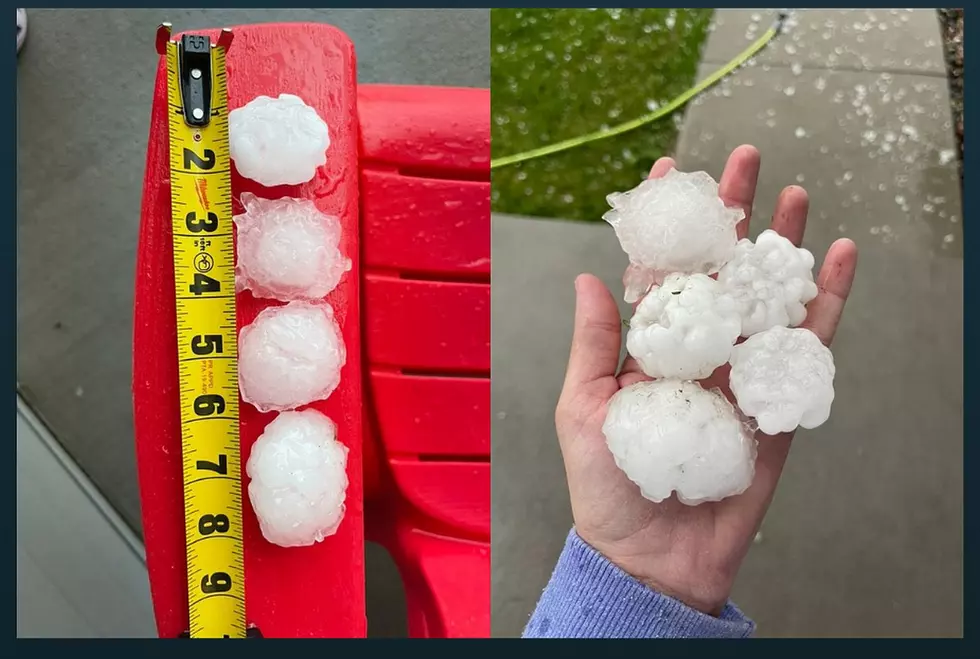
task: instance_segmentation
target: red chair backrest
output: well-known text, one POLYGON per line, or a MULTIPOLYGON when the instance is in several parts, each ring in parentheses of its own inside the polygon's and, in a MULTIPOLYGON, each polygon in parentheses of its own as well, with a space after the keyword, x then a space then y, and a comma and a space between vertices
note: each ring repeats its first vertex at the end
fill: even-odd
POLYGON ((384 544, 391 551, 405 578, 411 636, 489 636, 490 626, 490 189, 489 170, 490 103, 489 90, 385 86, 361 86, 358 99, 362 134, 361 188, 366 366, 373 424, 368 430, 368 453, 381 457, 379 484, 368 491, 367 536, 384 544))

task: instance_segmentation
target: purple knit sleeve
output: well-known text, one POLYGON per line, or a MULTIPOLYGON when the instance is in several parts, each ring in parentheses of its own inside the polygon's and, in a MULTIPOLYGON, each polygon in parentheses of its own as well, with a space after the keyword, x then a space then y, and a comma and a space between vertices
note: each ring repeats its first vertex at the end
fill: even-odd
POLYGON ((748 638, 754 633, 755 625, 730 601, 717 618, 692 609, 679 601, 656 592, 633 578, 610 562, 571 530, 556 567, 523 634, 523 638, 748 638))

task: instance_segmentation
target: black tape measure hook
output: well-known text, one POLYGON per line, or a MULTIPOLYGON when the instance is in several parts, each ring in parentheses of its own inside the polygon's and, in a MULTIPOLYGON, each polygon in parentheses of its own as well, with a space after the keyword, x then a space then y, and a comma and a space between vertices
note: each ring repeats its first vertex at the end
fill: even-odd
MULTIPOLYGON (((178 77, 185 122, 190 126, 200 128, 207 126, 211 120, 212 78, 212 64, 211 51, 212 47, 223 48, 226 52, 232 41, 232 31, 226 28, 222 30, 217 44, 213 47, 209 36, 184 34, 178 44, 178 77)), ((164 23, 158 28, 156 42, 158 53, 164 54, 171 37, 172 27, 170 23, 164 23)))

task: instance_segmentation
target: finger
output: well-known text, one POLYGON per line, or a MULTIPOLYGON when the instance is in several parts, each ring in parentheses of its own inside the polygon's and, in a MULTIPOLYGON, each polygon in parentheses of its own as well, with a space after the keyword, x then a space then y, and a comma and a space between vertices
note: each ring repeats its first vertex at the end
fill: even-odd
POLYGON ((814 332, 826 346, 830 346, 834 337, 853 283, 857 264, 858 252, 855 243, 849 239, 844 238, 836 241, 830 247, 817 277, 818 296, 807 305, 807 316, 802 326, 814 332))
POLYGON ((742 145, 733 150, 727 162, 719 183, 719 195, 726 206, 739 208, 744 211, 745 217, 739 224, 737 228, 738 239, 745 238, 748 234, 749 226, 761 162, 760 154, 754 146, 748 145, 742 145))
POLYGON ((802 244, 806 225, 809 203, 807 191, 801 187, 793 185, 784 188, 777 200, 770 227, 798 247, 802 244))
MULTIPOLYGON (((857 261, 857 247, 850 239, 840 239, 830 247, 818 276, 819 295, 808 305, 808 315, 802 326, 811 329, 825 345, 830 345, 839 322, 854 279, 857 261)), ((758 432, 758 453, 756 463, 756 475, 750 488, 731 504, 749 519, 761 519, 768 507, 789 453, 794 432, 770 436, 758 432)))
POLYGON ((632 355, 627 355, 623 362, 618 375, 619 376, 630 374, 642 373, 642 370, 639 364, 632 355))
POLYGON ((628 354, 624 358, 617 375, 617 377, 631 373, 642 373, 642 369, 636 359, 632 355, 628 354))
POLYGON ((650 179, 654 179, 662 177, 668 173, 672 169, 676 169, 676 163, 671 157, 660 157, 654 164, 648 177, 650 179))
POLYGON ((617 304, 605 284, 594 275, 584 274, 575 279, 576 301, 573 336, 564 386, 578 387, 607 376, 614 376, 618 365, 621 340, 621 321, 617 304))

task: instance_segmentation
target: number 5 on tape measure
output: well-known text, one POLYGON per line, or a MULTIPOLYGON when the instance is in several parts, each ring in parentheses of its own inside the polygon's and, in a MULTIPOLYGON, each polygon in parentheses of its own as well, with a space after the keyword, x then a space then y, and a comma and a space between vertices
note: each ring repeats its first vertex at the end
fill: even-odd
POLYGON ((190 636, 205 638, 246 638, 238 399, 234 257, 225 58, 232 32, 225 30, 214 45, 208 36, 184 35, 179 42, 171 40, 171 26, 163 23, 157 32, 157 51, 166 57, 168 87, 169 151, 177 329, 190 636))

